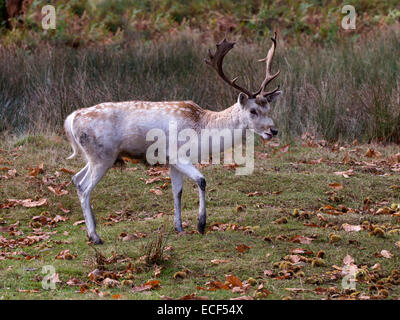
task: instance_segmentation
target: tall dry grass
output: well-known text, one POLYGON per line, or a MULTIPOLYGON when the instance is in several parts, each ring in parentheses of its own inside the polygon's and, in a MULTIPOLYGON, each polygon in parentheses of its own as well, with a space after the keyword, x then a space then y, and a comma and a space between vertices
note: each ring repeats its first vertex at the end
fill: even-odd
MULTIPOLYGON (((0 132, 7 133, 39 132, 61 130, 63 121, 68 114, 75 109, 107 101, 144 100, 192 100, 205 108, 220 110, 234 104, 238 93, 227 87, 203 61, 207 50, 213 44, 200 44, 197 38, 186 35, 161 43, 141 42, 133 45, 75 49, 67 47, 42 47, 29 51, 17 49, 0 49, 0 132)), ((392 30, 358 44, 349 41, 319 48, 311 47, 294 47, 286 48, 280 43, 273 68, 281 68, 281 74, 278 81, 284 91, 283 97, 274 105, 273 115, 284 139, 291 139, 308 130, 327 140, 351 140, 356 138, 362 141, 380 140, 385 141, 399 141, 400 137, 400 32, 392 30)), ((242 83, 256 89, 263 78, 264 66, 256 60, 264 56, 270 45, 269 41, 251 45, 239 43, 226 59, 225 68, 231 76, 239 75, 242 83)))

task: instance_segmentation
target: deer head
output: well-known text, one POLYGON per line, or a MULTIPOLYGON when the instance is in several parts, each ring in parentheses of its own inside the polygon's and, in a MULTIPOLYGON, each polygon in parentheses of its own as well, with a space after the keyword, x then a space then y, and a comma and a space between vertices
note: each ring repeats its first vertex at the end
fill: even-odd
POLYGON ((273 74, 271 72, 271 64, 274 54, 276 46, 276 31, 272 39, 272 45, 268 52, 267 56, 263 59, 258 60, 261 62, 265 61, 266 65, 266 75, 260 87, 255 93, 240 86, 236 83, 238 76, 231 80, 225 75, 222 66, 225 55, 232 49, 236 42, 229 42, 224 38, 221 42, 216 45, 216 51, 213 55, 210 50, 208 51, 209 59, 205 59, 205 62, 217 71, 218 75, 228 84, 239 91, 238 102, 240 109, 242 122, 245 127, 252 129, 264 139, 270 139, 278 133, 273 121, 269 116, 270 110, 270 102, 274 101, 282 92, 279 90, 279 86, 270 92, 266 90, 267 86, 278 76, 280 72, 279 70, 273 74))

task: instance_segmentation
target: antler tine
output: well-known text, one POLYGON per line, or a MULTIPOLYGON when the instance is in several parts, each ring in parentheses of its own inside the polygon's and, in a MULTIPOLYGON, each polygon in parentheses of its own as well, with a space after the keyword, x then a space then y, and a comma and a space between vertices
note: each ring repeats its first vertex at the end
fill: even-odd
POLYGON ((271 94, 275 92, 279 89, 279 87, 269 92, 265 92, 265 89, 269 83, 279 75, 280 71, 279 69, 275 74, 271 74, 271 64, 274 54, 276 46, 276 37, 277 35, 275 31, 274 36, 275 37, 270 37, 273 43, 267 54, 266 58, 258 60, 261 61, 259 62, 266 61, 266 76, 264 80, 261 85, 260 89, 258 90, 257 95, 260 94, 264 96, 271 94))
POLYGON ((225 56, 234 46, 236 42, 228 42, 225 37, 220 43, 216 44, 217 48, 215 54, 212 54, 211 50, 208 50, 209 59, 204 59, 205 62, 217 71, 218 75, 227 83, 231 86, 240 91, 248 95, 249 98, 255 97, 254 93, 253 93, 246 89, 241 87, 235 83, 239 77, 236 77, 230 81, 224 73, 222 68, 223 60, 225 56))

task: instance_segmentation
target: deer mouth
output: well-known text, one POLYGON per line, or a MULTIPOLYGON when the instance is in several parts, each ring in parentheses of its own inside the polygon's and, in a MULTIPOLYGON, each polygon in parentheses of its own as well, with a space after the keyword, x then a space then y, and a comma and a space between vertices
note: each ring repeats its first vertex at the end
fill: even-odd
POLYGON ((272 139, 273 135, 267 132, 265 132, 261 135, 264 140, 268 140, 272 139))

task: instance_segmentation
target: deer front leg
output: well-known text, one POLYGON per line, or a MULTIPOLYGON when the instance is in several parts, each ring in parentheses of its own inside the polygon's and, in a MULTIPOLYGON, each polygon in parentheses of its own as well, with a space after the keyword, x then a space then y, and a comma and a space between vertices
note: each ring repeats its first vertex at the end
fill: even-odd
POLYGON ((199 205, 198 226, 198 230, 200 233, 204 233, 206 222, 206 208, 205 195, 206 181, 203 175, 191 164, 182 164, 178 163, 178 164, 171 165, 177 170, 192 180, 198 185, 199 195, 199 205))
POLYGON ((172 189, 174 201, 174 222, 175 230, 178 232, 183 232, 183 230, 181 218, 181 201, 183 185, 183 174, 174 167, 170 165, 170 172, 172 185, 172 189))

